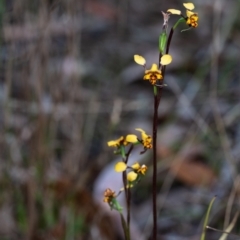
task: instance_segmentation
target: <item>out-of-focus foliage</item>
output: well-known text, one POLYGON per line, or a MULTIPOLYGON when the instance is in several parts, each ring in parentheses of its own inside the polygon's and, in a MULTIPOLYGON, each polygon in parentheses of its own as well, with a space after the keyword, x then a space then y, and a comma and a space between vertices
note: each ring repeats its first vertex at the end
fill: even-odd
MULTIPOLYGON (((107 166, 115 160, 111 150, 107 149, 107 141, 133 132, 137 126, 151 132, 152 110, 152 90, 147 81, 142 81, 142 72, 132 59, 135 53, 145 57, 148 63, 158 62, 158 38, 163 21, 161 12, 171 8, 181 9, 182 5, 179 1, 160 1, 60 0, 35 1, 31 0, 0 1, 0 25, 1 29, 0 54, 0 132, 0 239, 116 239, 121 236, 116 217, 103 206, 101 186, 118 185, 117 179, 104 177, 109 174, 107 166)), ((221 200, 215 202, 209 224, 220 228, 229 226, 237 205, 240 138, 239 104, 240 100, 239 62, 239 1, 201 1, 194 2, 199 18, 199 27, 183 33, 176 30, 170 51, 174 60, 167 68, 165 81, 168 86, 164 90, 159 112, 159 231, 162 239, 193 239, 200 234, 199 227, 210 200, 216 193, 221 200)), ((145 155, 144 160, 149 168, 147 175, 133 195, 135 235, 145 236, 151 227, 148 217, 150 207, 151 155, 145 155)), ((206 240, 217 239, 219 234, 211 231, 207 233, 206 240)), ((239 232, 238 222, 232 232, 239 232)), ((170 16, 170 24, 175 22, 174 16, 170 16)), ((137 154, 136 161, 142 160, 137 154)))

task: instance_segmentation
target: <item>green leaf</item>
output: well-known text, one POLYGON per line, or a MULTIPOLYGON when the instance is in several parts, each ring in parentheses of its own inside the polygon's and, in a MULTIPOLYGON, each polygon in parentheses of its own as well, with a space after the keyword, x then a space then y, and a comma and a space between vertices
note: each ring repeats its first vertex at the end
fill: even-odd
POLYGON ((160 53, 164 54, 164 53, 166 46, 167 40, 167 36, 166 31, 165 31, 161 33, 159 37, 159 49, 160 53))
POLYGON ((201 239, 199 240, 205 240, 206 231, 206 227, 208 223, 210 212, 213 204, 216 198, 215 196, 211 201, 208 208, 206 216, 204 221, 203 228, 201 236, 201 239))

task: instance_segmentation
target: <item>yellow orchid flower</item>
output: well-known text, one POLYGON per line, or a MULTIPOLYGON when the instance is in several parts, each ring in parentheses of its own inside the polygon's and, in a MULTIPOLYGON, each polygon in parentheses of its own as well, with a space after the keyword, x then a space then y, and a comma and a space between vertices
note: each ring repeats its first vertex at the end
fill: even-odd
MULTIPOLYGON (((193 3, 189 2, 190 3, 183 3, 183 5, 186 9, 186 13, 187 17, 185 18, 186 20, 186 24, 190 26, 191 27, 192 27, 196 28, 198 25, 198 18, 199 18, 197 13, 191 11, 195 8, 195 7, 193 3)), ((169 9, 166 11, 172 14, 178 15, 182 15, 180 10, 174 9, 169 9)))
POLYGON ((142 165, 142 167, 137 161, 136 163, 131 166, 131 167, 135 172, 139 174, 140 172, 142 175, 146 175, 145 174, 147 170, 147 166, 146 165, 142 165))
POLYGON ((197 20, 198 22, 198 14, 191 11, 187 9, 186 11, 187 17, 186 24, 187 24, 191 27, 192 27, 196 28, 198 25, 197 20))
POLYGON ((137 171, 137 173, 141 173, 142 175, 146 175, 145 174, 147 170, 147 166, 146 165, 142 165, 137 171))
POLYGON ((145 70, 145 74, 143 79, 146 80, 147 80, 153 85, 155 85, 157 81, 158 80, 159 80, 163 79, 162 72, 158 69, 157 64, 152 64, 152 65, 151 69, 147 70, 145 70))
POLYGON ((148 136, 145 131, 140 128, 138 128, 134 129, 141 132, 141 138, 142 138, 141 140, 143 145, 145 149, 151 149, 152 147, 152 138, 149 134, 148 136))
MULTIPOLYGON (((158 67, 157 64, 153 63, 151 69, 147 70, 145 70, 145 73, 143 78, 144 80, 148 80, 152 85, 155 85, 158 80, 162 80, 163 79, 162 72, 158 67)), ((162 56, 160 62, 161 65, 167 65, 171 63, 172 62, 172 58, 171 55, 167 54, 166 54, 162 56)), ((146 66, 146 62, 145 58, 139 55, 134 55, 134 60, 136 63, 145 67, 146 66)))
POLYGON ((113 191, 109 188, 107 188, 104 193, 104 197, 103 201, 109 203, 111 203, 112 199, 117 197, 116 196, 116 195, 114 191, 113 191))

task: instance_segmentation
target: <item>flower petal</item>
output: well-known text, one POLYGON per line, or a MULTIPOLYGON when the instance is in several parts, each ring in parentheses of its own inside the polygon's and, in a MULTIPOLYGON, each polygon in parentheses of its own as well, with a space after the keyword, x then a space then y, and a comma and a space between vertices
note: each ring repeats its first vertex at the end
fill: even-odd
POLYGON ((138 64, 143 66, 147 63, 146 62, 145 58, 139 55, 134 55, 134 61, 138 64))
POLYGON ((137 162, 135 163, 131 166, 133 168, 131 169, 137 170, 141 167, 139 163, 137 162))
POLYGON ((157 71, 158 72, 159 71, 158 68, 157 64, 154 63, 154 65, 153 63, 151 68, 150 71, 157 71))
POLYGON ((169 9, 166 11, 172 14, 181 15, 181 11, 176 9, 169 9))
POLYGON ((167 65, 171 63, 172 62, 172 58, 171 55, 167 54, 166 54, 162 56, 161 59, 160 64, 163 65, 167 65))
POLYGON ((117 144, 116 141, 111 141, 107 142, 107 143, 109 147, 114 146, 118 145, 117 144))
POLYGON ((148 138, 148 136, 145 131, 140 128, 138 128, 134 129, 141 132, 141 136, 142 140, 146 140, 144 139, 148 138))
POLYGON ((128 134, 130 135, 127 135, 125 139, 127 142, 134 143, 138 142, 137 136, 133 134, 128 134))
POLYGON ((145 175, 145 174, 147 170, 148 169, 146 165, 142 165, 138 170, 137 172, 143 174, 141 175, 145 175))
POLYGON ((145 131, 144 130, 140 128, 136 128, 135 130, 142 132, 140 133, 145 133, 145 131))
POLYGON ((122 172, 126 170, 127 166, 124 162, 119 162, 117 163, 116 163, 115 167, 115 171, 118 172, 122 172))
POLYGON ((183 5, 186 9, 191 10, 193 10, 195 7, 193 3, 183 3, 183 5))
POLYGON ((135 181, 138 175, 138 174, 132 171, 128 173, 127 176, 127 180, 131 182, 135 181))
POLYGON ((116 147, 120 146, 121 142, 125 139, 124 138, 122 135, 120 138, 116 140, 108 141, 107 143, 109 147, 116 147))
POLYGON ((189 18, 194 15, 198 15, 197 14, 189 10, 186 10, 186 14, 188 18, 189 18))

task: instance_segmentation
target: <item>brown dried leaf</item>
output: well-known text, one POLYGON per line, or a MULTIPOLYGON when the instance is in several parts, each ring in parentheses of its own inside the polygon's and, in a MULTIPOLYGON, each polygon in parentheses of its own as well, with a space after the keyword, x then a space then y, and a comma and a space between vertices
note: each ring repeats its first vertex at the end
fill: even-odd
POLYGON ((176 177, 178 179, 184 183, 190 186, 211 186, 214 182, 216 180, 216 176, 212 170, 209 166, 200 162, 192 161, 177 161, 171 165, 170 170, 176 177))

